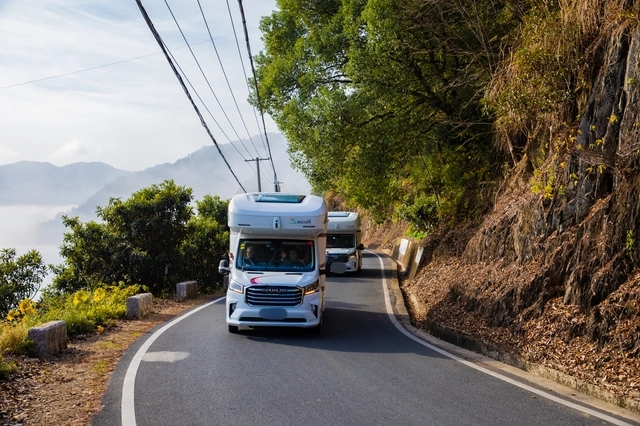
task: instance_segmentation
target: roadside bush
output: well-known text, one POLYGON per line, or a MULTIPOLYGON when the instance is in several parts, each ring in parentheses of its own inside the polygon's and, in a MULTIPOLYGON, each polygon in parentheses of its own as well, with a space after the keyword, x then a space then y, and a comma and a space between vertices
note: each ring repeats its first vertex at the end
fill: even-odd
POLYGON ((202 201, 196 201, 197 216, 191 218, 187 225, 187 236, 181 248, 183 269, 183 276, 187 279, 197 280, 199 289, 205 292, 212 292, 222 287, 222 278, 218 271, 219 260, 224 259, 228 248, 229 231, 227 215, 229 200, 223 200, 216 196, 205 195, 202 201))
POLYGON ((93 290, 79 290, 72 294, 52 293, 45 294, 41 302, 41 312, 38 316, 38 323, 42 323, 55 320, 64 320, 67 324, 67 333, 70 338, 95 331, 96 327, 113 325, 115 320, 124 318, 126 314, 126 299, 142 291, 142 287, 138 285, 126 286, 122 282, 118 285, 99 287, 93 290))
MULTIPOLYGON (((135 283, 147 286, 155 296, 174 294, 176 283, 187 280, 197 280, 200 288, 206 291, 217 289, 221 284, 221 278, 217 271, 219 261, 226 253, 228 242, 227 210, 229 201, 216 196, 205 195, 202 201, 196 201, 197 217, 193 212, 191 189, 177 185, 172 181, 166 181, 161 184, 138 190, 128 200, 111 199, 107 207, 98 207, 97 214, 102 221, 82 223, 78 218, 63 217, 63 224, 71 230, 65 234, 61 252, 65 262, 53 268, 55 276, 51 287, 64 293, 70 293, 85 288, 94 288, 99 282, 118 282, 135 283)), ((99 318, 100 312, 94 312, 99 318)))
POLYGON ((15 364, 11 362, 5 362, 2 355, 0 353, 0 380, 6 379, 16 368, 15 364))
POLYGON ((16 355, 29 353, 32 343, 28 338, 28 327, 24 322, 14 324, 7 322, 5 322, 0 325, 0 354, 12 354, 16 355))
POLYGON ((129 286, 121 284, 102 287, 91 290, 80 290, 72 294, 65 294, 49 290, 44 292, 40 301, 36 303, 28 299, 21 301, 17 308, 9 312, 5 319, 0 325, 0 353, 23 354, 29 354, 33 343, 28 338, 28 329, 37 325, 56 320, 64 320, 67 324, 67 333, 69 338, 73 338, 80 334, 90 333, 101 327, 113 325, 115 320, 124 318, 126 314, 126 298, 136 294, 144 289, 139 285, 129 286))
POLYGON ((407 221, 410 225, 412 232, 421 233, 427 232, 436 226, 439 221, 438 211, 439 209, 437 200, 435 196, 421 194, 412 199, 410 198, 405 199, 398 209, 398 217, 402 220, 407 221))
POLYGON ((18 257, 15 249, 11 248, 0 249, 0 317, 7 315, 11 309, 15 309, 20 301, 26 298, 33 298, 40 288, 43 280, 47 273, 48 268, 43 262, 41 255, 38 251, 32 250, 18 257))

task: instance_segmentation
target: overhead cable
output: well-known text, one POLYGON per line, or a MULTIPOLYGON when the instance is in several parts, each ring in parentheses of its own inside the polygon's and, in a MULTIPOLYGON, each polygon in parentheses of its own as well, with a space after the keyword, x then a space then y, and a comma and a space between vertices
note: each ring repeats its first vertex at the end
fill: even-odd
MULTIPOLYGON (((248 94, 250 93, 249 81, 246 72, 239 43, 232 14, 230 5, 228 0, 226 0, 227 7, 234 37, 235 39, 237 50, 240 61, 241 66, 243 73, 245 83, 247 88, 248 94)), ((256 109, 252 106, 253 113, 256 123, 258 130, 260 127, 257 115, 256 109)), ((262 132, 259 132, 265 153, 269 153, 267 149, 262 132)))
MULTIPOLYGON (((246 157, 242 153, 231 140, 224 130, 220 125, 211 112, 201 97, 198 92, 189 79, 184 71, 180 66, 178 62, 170 49, 165 45, 167 51, 171 57, 175 65, 183 77, 187 82, 209 115, 223 135, 225 136, 229 143, 236 151, 246 162, 246 157)), ((255 169, 250 165, 249 166, 255 173, 255 169)))
POLYGON ((211 85, 193 51, 183 31, 176 19, 171 8, 166 0, 164 0, 165 4, 167 7, 177 27, 189 49, 194 60, 207 84, 211 92, 216 100, 222 111, 225 117, 229 123, 234 133, 251 158, 252 155, 249 150, 245 146, 232 123, 222 105, 211 85))
POLYGON ((233 171, 230 165, 221 150, 217 142, 213 136, 198 108, 190 94, 180 74, 174 64, 165 47, 163 40, 155 28, 152 22, 140 0, 135 0, 143 17, 154 37, 158 43, 175 75, 183 89, 187 97, 191 103, 203 126, 216 147, 220 155, 238 184, 242 190, 246 193, 245 189, 233 171))
POLYGON ((258 87, 254 64, 251 52, 248 32, 242 0, 238 0, 244 30, 246 45, 252 72, 254 85, 254 89, 256 94, 256 98, 262 121, 268 152, 268 153, 274 174, 274 178, 273 183, 277 192, 278 183, 276 171, 268 139, 264 117, 264 113, 261 102, 258 87))
POLYGON ((236 108, 248 137, 252 144, 257 154, 260 155, 251 136, 239 107, 239 106, 228 78, 223 64, 219 54, 208 24, 206 17, 202 8, 200 0, 197 0, 198 5, 213 47, 215 52, 223 74, 236 108))

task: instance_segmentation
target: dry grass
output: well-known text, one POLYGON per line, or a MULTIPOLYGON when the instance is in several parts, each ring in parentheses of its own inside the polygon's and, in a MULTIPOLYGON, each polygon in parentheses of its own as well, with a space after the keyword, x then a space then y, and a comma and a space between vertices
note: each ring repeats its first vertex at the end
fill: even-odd
POLYGON ((169 300, 154 300, 153 313, 139 321, 118 321, 115 326, 105 329, 103 333, 96 333, 81 336, 69 342, 66 350, 60 355, 45 361, 23 357, 9 356, 4 360, 16 364, 17 370, 11 374, 8 380, 0 381, 0 425, 90 425, 92 416, 102 409, 101 399, 107 388, 110 376, 122 355, 131 344, 146 331, 176 316, 184 310, 213 299, 211 295, 202 295, 198 298, 181 302, 169 300))

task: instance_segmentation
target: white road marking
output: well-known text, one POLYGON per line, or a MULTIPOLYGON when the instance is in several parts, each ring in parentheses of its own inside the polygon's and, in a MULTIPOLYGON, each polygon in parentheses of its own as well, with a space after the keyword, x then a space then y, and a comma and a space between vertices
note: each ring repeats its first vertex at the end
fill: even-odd
POLYGON ((142 360, 146 362, 167 362, 171 363, 183 360, 190 356, 190 352, 170 351, 158 351, 156 352, 146 352, 143 357, 142 360))
POLYGON ((136 426, 134 396, 135 380, 138 368, 146 353, 149 347, 154 343, 157 338, 174 325, 201 310, 226 298, 223 297, 207 303, 174 319, 158 330, 151 336, 147 340, 139 349, 131 361, 125 375, 122 391, 121 408, 121 422, 122 426, 136 426))
MULTIPOLYGON (((401 333, 418 343, 440 354, 493 377, 533 393, 537 395, 560 404, 619 426, 632 426, 631 424, 607 415, 560 398, 475 364, 443 350, 420 339, 409 332, 398 322, 393 311, 387 286, 383 258, 375 252, 367 250, 379 259, 386 310, 390 320, 401 333)), ((158 330, 141 346, 129 364, 123 383, 121 405, 121 426, 136 426, 134 399, 134 387, 137 370, 142 360, 150 361, 144 357, 149 347, 154 343, 156 339, 172 326, 201 310, 226 298, 224 296, 197 308, 175 319, 158 330)))
POLYGON ((513 379, 495 372, 463 359, 440 348, 426 342, 413 335, 402 326, 397 319, 393 311, 387 286, 387 282, 385 274, 384 263, 382 257, 375 252, 367 250, 369 252, 377 256, 380 264, 380 268, 382 279, 382 283, 387 313, 391 321, 398 330, 406 336, 418 343, 434 351, 447 357, 486 374, 552 401, 619 426, 632 426, 631 424, 591 409, 582 406, 555 396, 513 379))

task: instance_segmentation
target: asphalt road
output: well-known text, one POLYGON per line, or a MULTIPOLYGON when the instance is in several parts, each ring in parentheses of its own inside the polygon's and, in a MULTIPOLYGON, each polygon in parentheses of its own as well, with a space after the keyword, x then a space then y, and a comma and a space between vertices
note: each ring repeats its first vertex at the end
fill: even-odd
POLYGON ((323 330, 318 336, 301 329, 242 329, 238 335, 228 333, 224 318, 224 300, 195 308, 173 321, 150 332, 128 350, 112 377, 109 390, 104 400, 105 408, 94 420, 94 425, 152 426, 175 425, 422 425, 572 425, 635 424, 629 420, 575 401, 559 399, 557 393, 503 373, 474 367, 460 358, 410 336, 389 313, 387 290, 392 272, 390 261, 367 251, 362 272, 356 276, 327 277, 327 305, 323 330))

